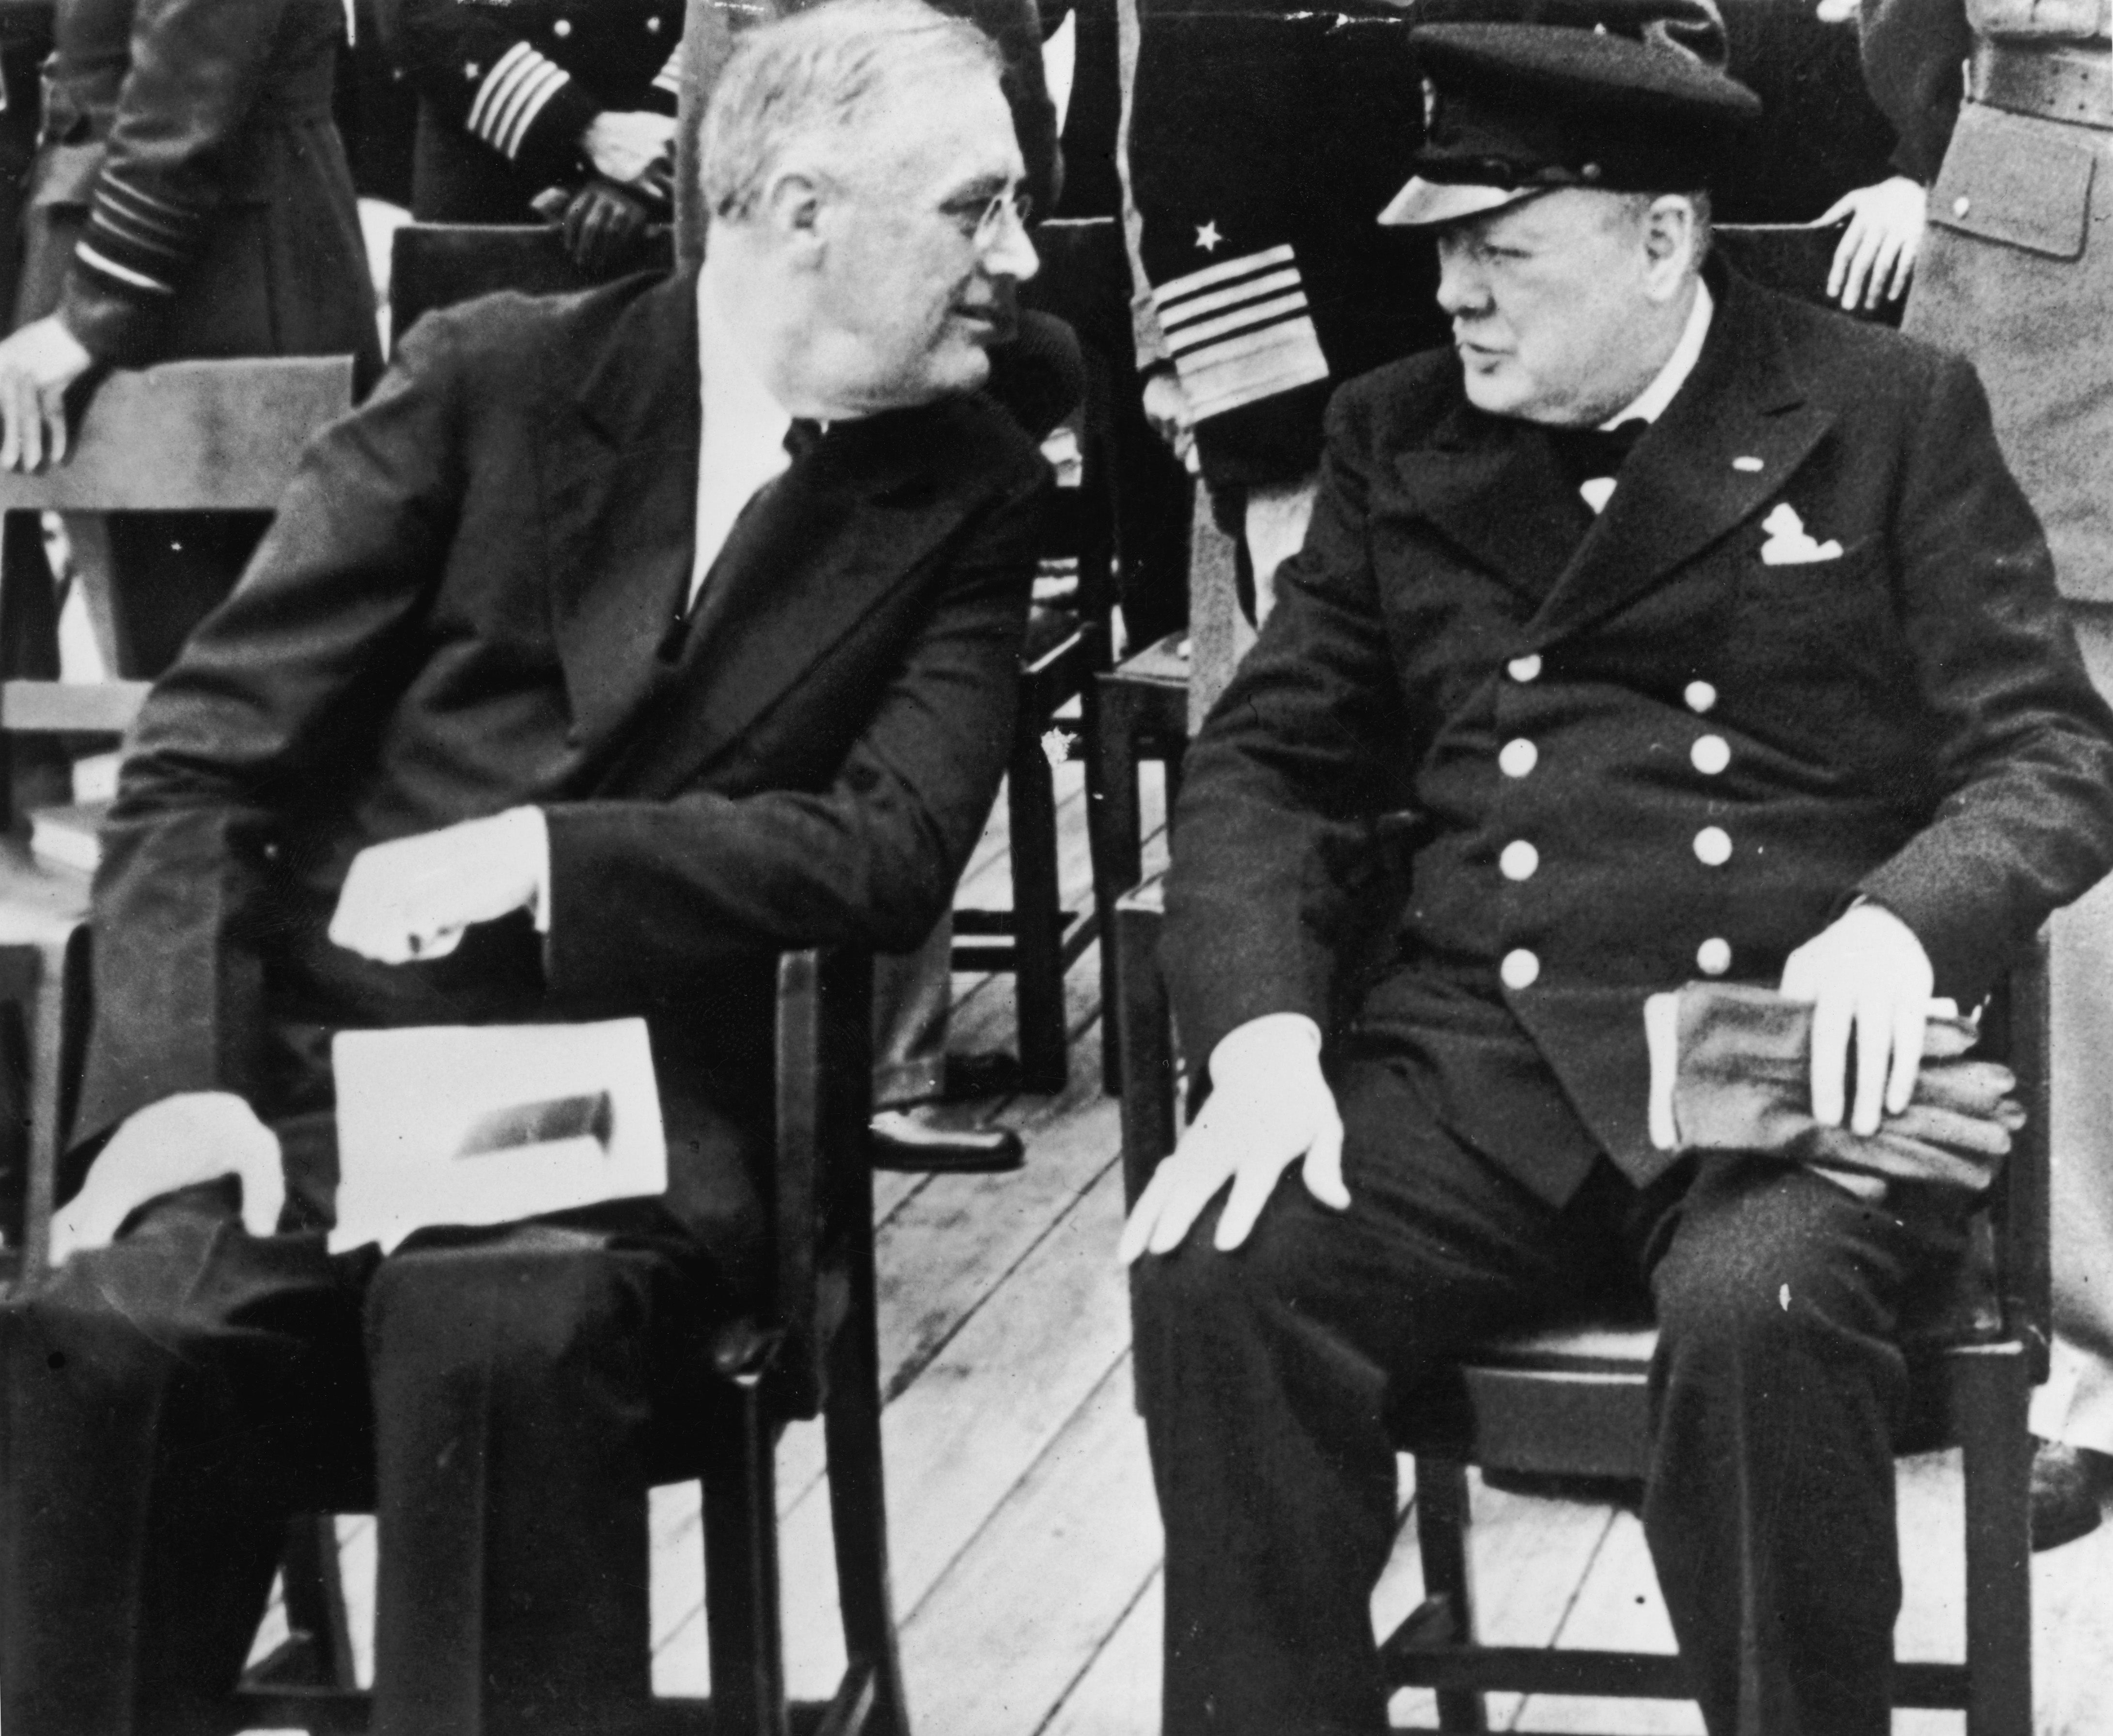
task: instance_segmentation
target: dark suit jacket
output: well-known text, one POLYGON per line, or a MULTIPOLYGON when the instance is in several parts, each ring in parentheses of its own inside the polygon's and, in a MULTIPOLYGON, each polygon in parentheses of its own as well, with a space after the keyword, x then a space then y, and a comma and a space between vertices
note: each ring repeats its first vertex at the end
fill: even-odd
POLYGON ((291 1184, 312 1215, 326 1213, 334 1167, 326 1044, 336 1027, 645 1015, 650 1021, 671 1142, 672 1204, 710 1240, 746 1236, 754 1202, 745 1163, 767 1115, 772 949, 845 940, 906 948, 941 915, 994 795, 1011 740, 1017 660, 1047 467, 1007 416, 980 395, 840 426, 747 514, 717 561, 687 633, 670 634, 690 578, 700 421, 694 275, 546 300, 498 296, 421 321, 372 399, 312 447, 251 569, 153 692, 134 733, 95 889, 97 1016, 76 1142, 86 1149, 128 1113, 173 1091, 238 1090, 285 1130, 291 1184), (372 965, 330 944, 324 930, 347 866, 362 847, 523 803, 545 809, 551 852, 550 933, 541 943, 524 916, 474 928, 452 958, 398 968, 372 965))
POLYGON ((1285 568, 1277 611, 1201 734, 1178 813, 1165 956, 1192 1054, 1257 1014, 1294 1010, 1405 1053, 1440 1117, 1545 1196, 1563 1199, 1603 1151, 1640 1180, 1663 1163, 1646 1139, 1642 998, 1698 975, 1704 942, 1728 942, 1731 977, 1773 985, 1787 955, 1861 893, 1901 916, 1929 952, 1940 992, 1974 1003, 2048 914, 2113 866, 2113 720, 2090 688, 2057 605, 2039 528, 2001 461, 1972 371, 1956 359, 1718 275, 1718 313, 1695 372, 1632 456, 1604 515, 1595 521, 1555 466, 1545 431, 1472 409, 1449 352, 1419 357, 1357 381, 1335 401, 1321 499, 1304 551, 1285 568), (1786 503, 1831 560, 1770 564, 1763 523, 1786 503), (1531 987, 1503 987, 1500 961, 1518 950, 1539 966, 1531 987), (1539 852, 1525 879, 1508 878, 1499 857, 1516 840, 1539 852), (1729 860, 1712 866, 1695 845, 1707 826, 1729 838, 1729 860), (1531 768, 1499 770, 1500 749, 1531 742, 1531 768), (1704 770, 1705 736, 1729 749, 1724 770, 1704 770))

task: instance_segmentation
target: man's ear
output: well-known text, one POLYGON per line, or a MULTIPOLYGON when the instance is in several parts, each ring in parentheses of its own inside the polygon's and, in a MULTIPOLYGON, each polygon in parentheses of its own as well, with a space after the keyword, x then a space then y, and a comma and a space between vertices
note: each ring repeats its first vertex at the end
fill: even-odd
POLYGON ((773 178, 764 194, 758 215, 779 243, 802 250, 818 250, 821 245, 824 199, 820 185, 815 177, 801 171, 788 171, 773 178))
POLYGON ((1653 200, 1646 212, 1643 226, 1646 288, 1653 300, 1670 301, 1690 273, 1701 240, 1701 224, 1695 201, 1686 194, 1663 194, 1653 200))

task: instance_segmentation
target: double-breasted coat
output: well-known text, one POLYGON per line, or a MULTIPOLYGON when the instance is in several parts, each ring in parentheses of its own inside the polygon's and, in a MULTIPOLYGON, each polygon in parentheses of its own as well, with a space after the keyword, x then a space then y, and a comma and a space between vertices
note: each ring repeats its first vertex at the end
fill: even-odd
POLYGON ((1964 363, 1716 273, 1719 304, 1696 370, 1633 452, 1596 521, 1557 468, 1545 430, 1475 410, 1449 352, 1422 356, 1358 381, 1335 400, 1317 515, 1265 633, 1201 733, 1178 813, 1165 954, 1180 1024, 1195 1055, 1248 1017, 1294 1010, 1408 1054, 1443 1121, 1545 1199, 1566 1199, 1601 1153, 1641 1182, 1668 1161, 1649 1144, 1642 999, 1694 977, 1776 982, 1788 954, 1860 896, 1883 903, 1913 928, 1934 963, 1938 992, 1974 1003, 2049 914, 2113 866, 2113 720, 2083 674, 2035 519, 1998 455, 1982 392, 1964 363))

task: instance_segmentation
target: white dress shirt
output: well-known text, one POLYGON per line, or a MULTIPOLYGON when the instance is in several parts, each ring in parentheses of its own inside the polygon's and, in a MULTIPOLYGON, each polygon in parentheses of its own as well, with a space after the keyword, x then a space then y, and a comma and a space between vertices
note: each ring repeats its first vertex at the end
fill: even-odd
POLYGON ((687 602, 694 607, 701 587, 738 517, 755 494, 785 472, 792 461, 784 441, 794 418, 775 399, 751 363, 716 307, 708 274, 700 273, 697 291, 702 423, 695 521, 695 549, 687 602))

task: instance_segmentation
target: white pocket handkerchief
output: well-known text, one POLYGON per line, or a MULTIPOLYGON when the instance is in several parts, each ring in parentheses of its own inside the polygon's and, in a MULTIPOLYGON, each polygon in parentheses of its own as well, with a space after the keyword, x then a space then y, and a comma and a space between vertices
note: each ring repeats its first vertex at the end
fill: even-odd
POLYGON ((1824 543, 1817 542, 1809 535, 1796 510, 1787 502, 1779 503, 1761 524, 1768 537, 1759 551, 1764 564, 1770 565, 1814 564, 1840 559, 1844 552, 1839 541, 1831 538, 1824 543))

